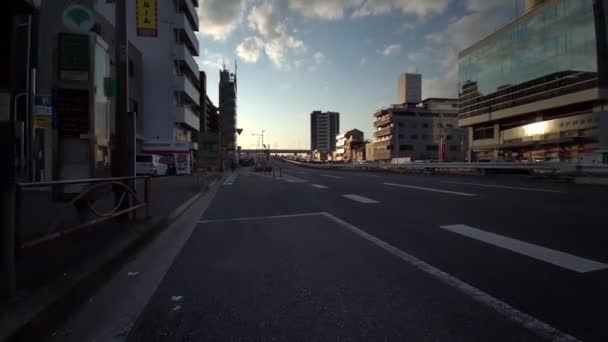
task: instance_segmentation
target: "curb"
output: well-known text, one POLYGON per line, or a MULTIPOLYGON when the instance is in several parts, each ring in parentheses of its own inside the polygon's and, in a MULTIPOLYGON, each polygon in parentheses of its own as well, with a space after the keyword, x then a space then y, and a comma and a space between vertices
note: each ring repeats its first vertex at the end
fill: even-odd
POLYGON ((77 266, 75 270, 76 275, 71 278, 60 278, 39 289, 20 305, 10 308, 7 315, 0 320, 0 341, 34 341, 39 340, 57 326, 70 314, 89 298, 90 294, 100 288, 127 261, 133 257, 197 201, 207 193, 209 189, 218 182, 218 178, 216 178, 165 217, 153 218, 147 222, 148 229, 142 229, 133 236, 121 241, 88 262, 77 266), (12 316, 22 316, 16 318, 12 316))

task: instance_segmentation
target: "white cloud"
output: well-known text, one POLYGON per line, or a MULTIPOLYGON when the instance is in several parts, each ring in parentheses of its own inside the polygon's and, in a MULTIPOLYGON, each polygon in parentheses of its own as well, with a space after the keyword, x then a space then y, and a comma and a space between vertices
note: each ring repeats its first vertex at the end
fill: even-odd
POLYGON ((283 17, 274 1, 266 1, 262 3, 254 5, 248 17, 248 21, 249 27, 260 34, 263 40, 265 53, 272 63, 279 68, 288 69, 290 67, 286 60, 286 55, 290 49, 305 49, 304 42, 289 34, 283 17))
POLYGON ((382 15, 399 11, 404 14, 415 15, 421 17, 425 17, 432 14, 441 14, 446 10, 449 4, 450 0, 366 0, 364 4, 353 13, 353 17, 364 17, 372 15, 382 15))
POLYGON ((471 11, 482 12, 491 10, 506 6, 512 6, 512 2, 501 0, 465 0, 465 7, 471 11))
POLYGON ((233 0, 229 1, 223 0, 201 0, 199 4, 199 12, 200 30, 201 34, 208 36, 215 40, 225 40, 236 28, 242 20, 246 7, 246 0, 233 0))
POLYGON ((414 30, 416 26, 413 24, 409 22, 404 22, 400 27, 399 31, 402 32, 412 30, 414 30))
POLYGON ((368 61, 366 57, 362 57, 360 60, 359 64, 362 66, 367 64, 368 61))
POLYGON ((221 69, 223 65, 224 61, 224 59, 223 55, 216 53, 209 52, 206 48, 204 51, 203 49, 203 55, 199 57, 195 57, 199 65, 204 66, 208 66, 217 67, 217 69, 221 69))
POLYGON ((306 17, 325 20, 333 20, 345 18, 345 13, 348 9, 355 8, 363 4, 364 0, 288 0, 289 8, 294 11, 306 17))
POLYGON ((313 56, 314 62, 318 65, 322 64, 325 60, 326 58, 324 54, 322 52, 318 51, 313 56))
POLYGON ((248 37, 243 40, 236 48, 236 52, 239 57, 244 61, 248 63, 256 63, 259 59, 260 55, 264 48, 264 42, 258 37, 248 37))
POLYGON ((383 50, 379 50, 378 53, 384 56, 389 56, 391 55, 399 52, 401 48, 401 45, 399 44, 393 44, 386 46, 383 50))
POLYGON ((436 44, 442 44, 445 42, 446 38, 446 34, 442 32, 434 32, 426 35, 425 38, 427 41, 436 44))

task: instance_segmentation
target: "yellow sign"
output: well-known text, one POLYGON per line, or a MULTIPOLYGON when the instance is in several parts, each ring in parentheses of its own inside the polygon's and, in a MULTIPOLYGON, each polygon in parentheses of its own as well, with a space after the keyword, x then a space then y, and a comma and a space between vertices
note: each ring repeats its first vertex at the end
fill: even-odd
POLYGON ((48 116, 35 116, 34 119, 34 127, 37 128, 51 129, 52 127, 52 117, 48 116))
POLYGON ((158 37, 158 15, 157 0, 136 0, 136 30, 138 36, 149 37, 158 37))

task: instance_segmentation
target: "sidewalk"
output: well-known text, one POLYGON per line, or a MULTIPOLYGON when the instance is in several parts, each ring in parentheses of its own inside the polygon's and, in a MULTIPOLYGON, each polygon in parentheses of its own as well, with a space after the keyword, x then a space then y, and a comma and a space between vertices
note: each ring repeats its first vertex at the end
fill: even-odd
MULTIPOLYGON (((144 219, 144 209, 138 210, 138 220, 129 224, 121 224, 112 219, 89 228, 83 229, 71 235, 46 242, 39 245, 21 250, 17 266, 17 297, 12 303, 0 303, 0 341, 12 333, 15 328, 21 327, 47 308, 58 301, 64 295, 70 293, 72 287, 91 279, 90 274, 108 275, 119 259, 126 257, 163 228, 189 204, 191 199, 205 190, 211 182, 217 179, 218 175, 204 177, 202 185, 198 184, 195 176, 175 176, 152 178, 150 188, 150 218, 144 219)), ((60 218, 63 225, 79 221, 75 209, 64 203, 51 202, 50 190, 24 191, 23 197, 22 234, 24 241, 49 232, 49 226, 60 218)), ((99 208, 111 206, 111 197, 95 206, 99 208)), ((98 280, 87 286, 96 286, 100 277, 92 277, 98 280)), ((143 183, 137 185, 138 192, 143 190, 143 183)))

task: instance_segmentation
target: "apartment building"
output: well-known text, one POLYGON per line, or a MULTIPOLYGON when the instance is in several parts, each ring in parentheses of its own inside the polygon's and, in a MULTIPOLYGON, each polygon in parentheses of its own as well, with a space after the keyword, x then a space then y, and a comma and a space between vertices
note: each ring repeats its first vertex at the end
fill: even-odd
POLYGON ((352 129, 343 134, 336 136, 336 148, 333 160, 347 162, 356 162, 364 159, 365 151, 364 133, 357 129, 352 129))
POLYGON ((461 52, 459 56, 459 124, 469 130, 469 155, 474 160, 540 161, 559 161, 576 162, 582 153, 608 149, 608 115, 606 111, 608 80, 608 53, 606 17, 608 3, 604 1, 582 0, 527 1, 526 11, 518 18, 461 52))
POLYGON ((395 159, 402 159, 406 161, 424 160, 463 161, 463 150, 465 142, 465 131, 458 127, 458 99, 429 98, 418 104, 400 104, 381 109, 374 113, 374 141, 371 153, 368 153, 368 160, 371 156, 375 161, 389 162, 395 159))
POLYGON ((237 161, 238 156, 237 151, 237 85, 236 64, 235 66, 235 73, 232 73, 224 67, 220 72, 219 95, 219 127, 221 139, 221 150, 223 154, 224 168, 229 167, 229 164, 237 161))
POLYGON ((324 153, 330 153, 336 149, 336 137, 339 133, 340 129, 340 114, 336 112, 327 112, 315 111, 311 113, 310 121, 311 147, 311 151, 318 150, 324 153))
MULTIPOLYGON (((199 55, 199 42, 194 32, 199 30, 198 0, 148 0, 127 1, 127 14, 129 18, 128 37, 141 52, 143 60, 144 104, 144 135, 143 152, 163 155, 163 162, 175 167, 176 174, 188 174, 192 172, 193 158, 198 148, 198 132, 200 128, 200 76, 199 69, 194 57, 199 55), (153 6, 150 11, 155 14, 148 19, 153 22, 148 28, 142 29, 137 27, 137 6, 153 6)), ((95 9, 113 23, 115 6, 107 1, 96 0, 95 9)))

